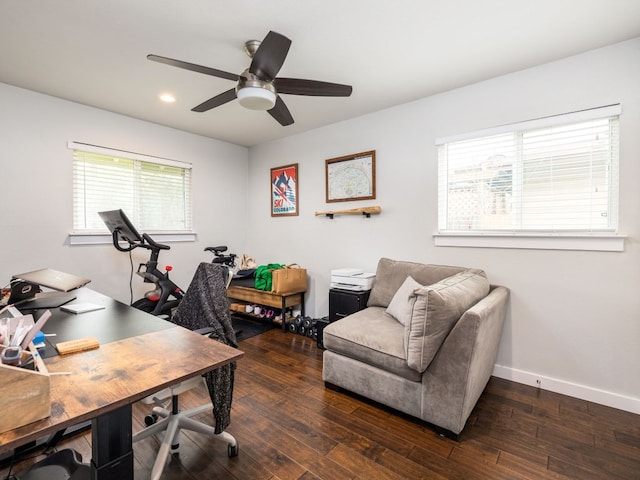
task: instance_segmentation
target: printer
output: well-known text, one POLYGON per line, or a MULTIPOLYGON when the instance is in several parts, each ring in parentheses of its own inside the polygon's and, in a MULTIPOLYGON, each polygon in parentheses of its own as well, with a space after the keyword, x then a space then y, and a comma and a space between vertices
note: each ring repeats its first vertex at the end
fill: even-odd
POLYGON ((369 273, 365 272, 361 269, 353 268, 343 268, 331 270, 331 275, 330 288, 355 291, 366 291, 371 290, 375 277, 375 273, 369 273))

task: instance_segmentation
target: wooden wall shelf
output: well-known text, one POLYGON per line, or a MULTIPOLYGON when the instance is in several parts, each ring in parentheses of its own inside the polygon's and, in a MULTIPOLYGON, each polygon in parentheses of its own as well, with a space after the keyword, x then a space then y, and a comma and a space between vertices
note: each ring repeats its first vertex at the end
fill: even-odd
POLYGON ((334 218, 334 215, 362 215, 368 218, 373 214, 377 214, 381 213, 381 206, 373 206, 371 207, 363 207, 351 209, 329 211, 325 212, 315 212, 315 216, 325 216, 332 219, 334 218))

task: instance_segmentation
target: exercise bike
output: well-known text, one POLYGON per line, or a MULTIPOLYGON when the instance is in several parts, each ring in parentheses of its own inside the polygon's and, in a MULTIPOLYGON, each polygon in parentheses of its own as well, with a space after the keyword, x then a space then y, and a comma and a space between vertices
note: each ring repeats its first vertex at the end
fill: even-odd
POLYGON ((143 248, 151 251, 150 258, 146 263, 141 263, 138 267, 137 274, 144 278, 143 282, 155 284, 155 288, 146 293, 144 297, 132 303, 131 306, 156 316, 164 316, 171 319, 171 310, 178 306, 183 297, 185 292, 169 278, 169 273, 173 268, 167 265, 165 273, 158 269, 158 258, 161 250, 169 250, 170 246, 155 242, 147 233, 140 234, 135 228, 122 210, 112 210, 98 213, 112 234, 113 247, 122 252, 130 252, 136 248, 143 248), (129 246, 123 247, 120 242, 125 242, 129 246))
MULTIPOLYGON (((161 250, 169 250, 170 246, 155 242, 147 233, 140 234, 135 228, 122 209, 98 213, 112 234, 113 245, 118 251, 129 252, 136 248, 144 248, 151 251, 150 258, 146 263, 141 263, 138 267, 137 274, 143 277, 144 282, 155 284, 155 288, 146 293, 144 297, 131 303, 133 307, 154 315, 171 318, 171 312, 180 302, 186 293, 168 277, 172 267, 166 265, 166 272, 161 272, 158 268, 158 258, 161 250), (120 242, 125 242, 129 246, 123 247, 120 242)), ((207 247, 203 250, 214 253, 213 263, 225 265, 230 270, 227 279, 227 288, 233 276, 237 255, 232 253, 224 254, 227 250, 228 246, 217 246, 213 247, 207 247)))

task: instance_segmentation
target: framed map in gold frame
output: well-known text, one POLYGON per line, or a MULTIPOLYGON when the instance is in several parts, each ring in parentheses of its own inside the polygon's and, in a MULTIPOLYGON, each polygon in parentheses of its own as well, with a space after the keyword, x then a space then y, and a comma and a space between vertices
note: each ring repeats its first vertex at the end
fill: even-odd
POLYGON ((325 160, 326 196, 326 203, 360 200, 376 199, 375 150, 354 154, 325 160))
POLYGON ((279 167, 271 168, 270 173, 271 195, 271 217, 288 216, 298 216, 299 212, 298 193, 298 163, 279 167))

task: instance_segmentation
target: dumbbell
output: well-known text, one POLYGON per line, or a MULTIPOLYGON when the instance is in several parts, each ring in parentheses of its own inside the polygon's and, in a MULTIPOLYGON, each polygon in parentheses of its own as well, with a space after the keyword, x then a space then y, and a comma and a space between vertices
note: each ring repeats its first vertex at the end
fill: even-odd
POLYGON ((314 319, 309 319, 309 322, 307 330, 307 336, 311 338, 314 338, 314 332, 316 329, 316 325, 317 321, 314 319))
POLYGON ((289 326, 289 331, 292 333, 300 333, 300 329, 303 321, 301 316, 299 314, 295 319, 288 324, 289 326))

